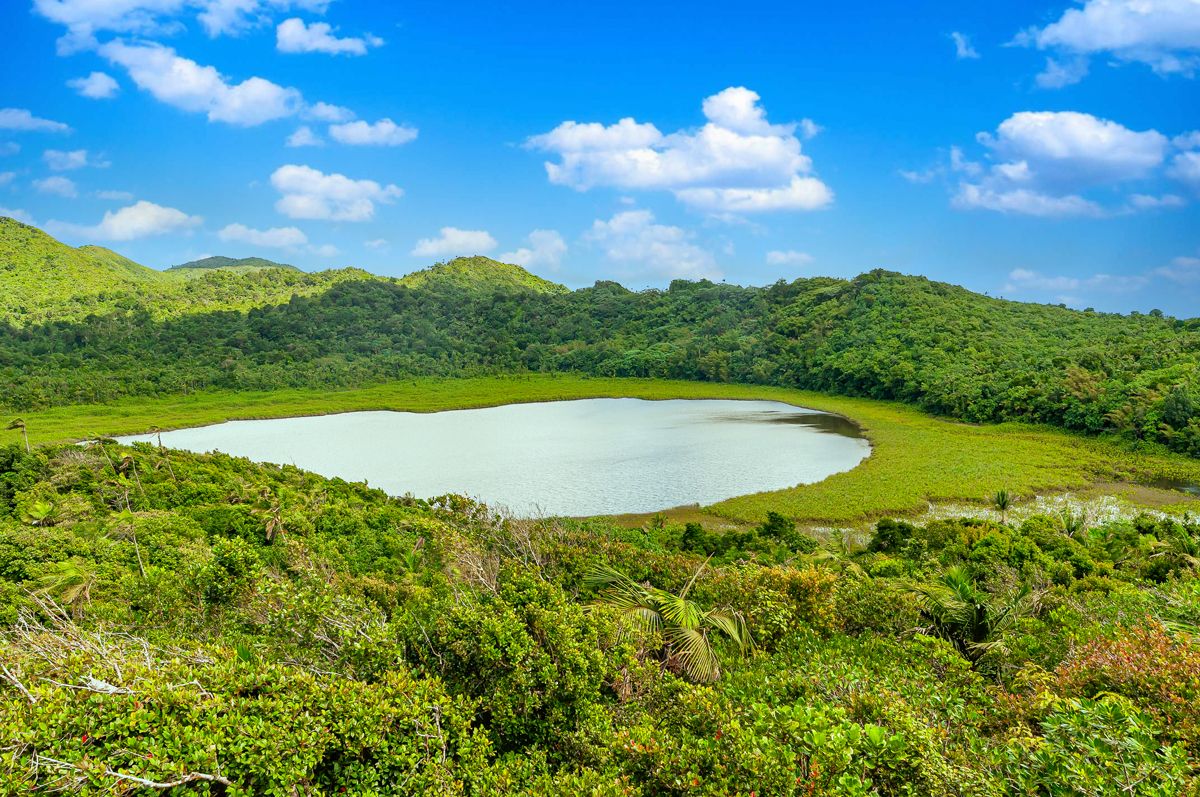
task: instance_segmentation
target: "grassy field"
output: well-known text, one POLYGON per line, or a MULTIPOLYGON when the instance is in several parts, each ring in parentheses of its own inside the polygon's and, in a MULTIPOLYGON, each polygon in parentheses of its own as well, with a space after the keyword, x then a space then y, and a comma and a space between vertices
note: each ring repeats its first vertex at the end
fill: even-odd
MULTIPOLYGON (((55 442, 210 424, 231 420, 323 414, 362 410, 400 410, 422 412, 526 402, 597 397, 771 399, 840 414, 859 422, 873 445, 872 455, 857 468, 815 484, 734 498, 702 509, 684 508, 675 513, 681 517, 714 515, 740 522, 757 522, 769 511, 777 511, 807 523, 857 523, 886 514, 906 514, 925 510, 932 501, 982 501, 1002 487, 1018 498, 1057 490, 1090 488, 1099 483, 1147 483, 1166 478, 1200 484, 1200 461, 1176 455, 1134 452, 1125 444, 1019 424, 976 426, 934 418, 904 405, 769 387, 630 379, 604 379, 560 376, 535 376, 449 380, 414 380, 352 390, 288 390, 265 393, 207 393, 165 398, 143 398, 111 404, 62 407, 24 416, 32 443, 55 442)), ((1181 506, 1200 509, 1200 501, 1178 493, 1162 492, 1181 506)), ((0 443, 18 440, 20 433, 0 430, 0 443)))

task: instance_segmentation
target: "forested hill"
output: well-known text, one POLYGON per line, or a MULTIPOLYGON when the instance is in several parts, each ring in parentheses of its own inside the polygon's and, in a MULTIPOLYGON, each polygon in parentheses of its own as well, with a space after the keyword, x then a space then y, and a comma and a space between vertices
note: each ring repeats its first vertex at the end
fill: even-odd
MULTIPOLYGON (((571 292, 495 261, 462 259, 395 281, 361 275, 326 286, 306 285, 288 300, 239 310, 166 314, 134 293, 116 305, 124 310, 78 320, 19 319, 19 325, 0 329, 0 404, 9 411, 199 389, 268 389, 285 386, 352 386, 412 376, 550 371, 775 384, 906 401, 940 414, 978 423, 1018 419, 1091 432, 1111 431, 1200 456, 1200 319, 1176 320, 1156 314, 1121 316, 991 299, 951 285, 880 270, 848 280, 814 277, 757 289, 677 280, 666 290, 632 292, 611 281, 571 292)), ((303 279, 292 272, 265 269, 256 278, 303 279)), ((0 294, 10 291, 7 275, 0 283, 0 294)), ((285 282, 271 283, 276 296, 285 282)))
POLYGON ((373 279, 372 275, 357 269, 340 269, 311 274, 255 257, 226 264, 191 265, 163 272, 143 266, 100 246, 69 247, 37 228, 0 215, 0 321, 20 328, 50 321, 77 321, 93 314, 106 314, 144 308, 156 319, 215 310, 244 310, 258 306, 287 302, 293 295, 312 295, 346 280, 373 279))
POLYGON ((193 269, 250 269, 279 268, 300 271, 295 266, 284 264, 258 257, 234 258, 223 256, 210 256, 197 260, 173 266, 165 270, 169 272, 193 269))

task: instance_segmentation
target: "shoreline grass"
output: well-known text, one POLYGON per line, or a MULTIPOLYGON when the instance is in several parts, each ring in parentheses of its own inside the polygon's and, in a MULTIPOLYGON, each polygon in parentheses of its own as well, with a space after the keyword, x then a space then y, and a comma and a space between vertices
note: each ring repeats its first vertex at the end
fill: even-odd
MULTIPOLYGON (((75 405, 24 414, 31 443, 49 443, 147 432, 150 428, 175 429, 223 422, 371 410, 428 412, 543 401, 614 397, 653 399, 757 399, 774 400, 843 415, 859 424, 872 444, 872 454, 857 467, 814 484, 736 497, 699 510, 742 523, 759 521, 771 510, 810 523, 859 523, 884 515, 913 514, 938 501, 981 502, 1001 487, 1017 497, 1088 487, 1103 482, 1148 483, 1164 477, 1200 483, 1200 461, 1178 455, 1134 450, 1125 443, 1023 424, 973 425, 936 418, 902 404, 766 386, 553 375, 532 375, 484 378, 407 380, 362 388, 326 390, 297 389, 250 393, 212 392, 182 396, 138 398, 104 405, 75 405)), ((19 432, 1 431, 0 444, 20 440, 19 432)), ((1200 501, 1183 498, 1180 504, 1200 506, 1200 501)))

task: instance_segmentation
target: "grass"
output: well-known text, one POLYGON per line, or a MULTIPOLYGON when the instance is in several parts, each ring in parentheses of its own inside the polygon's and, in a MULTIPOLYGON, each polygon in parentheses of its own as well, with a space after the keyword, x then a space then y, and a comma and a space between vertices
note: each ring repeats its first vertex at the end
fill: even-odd
MULTIPOLYGON (((214 392, 163 398, 138 398, 111 404, 62 407, 25 415, 31 442, 44 443, 145 432, 156 426, 165 429, 204 425, 230 420, 299 416, 363 410, 399 410, 421 412, 491 406, 512 403, 602 397, 776 400, 844 415, 860 423, 873 446, 872 455, 858 467, 815 484, 733 498, 701 509, 682 508, 687 516, 713 515, 739 522, 757 522, 772 510, 809 523, 858 523, 884 515, 917 513, 939 502, 985 502, 1001 487, 1018 499, 1052 491, 1090 488, 1099 483, 1149 483, 1166 477, 1200 484, 1200 461, 1177 455, 1135 451, 1122 442, 1084 437, 1052 429, 1019 424, 977 426, 935 418, 904 405, 779 388, 691 382, 551 376, 530 376, 442 380, 422 379, 347 390, 286 390, 257 393, 214 392)), ((0 442, 18 442, 20 433, 0 430, 0 442)), ((1183 499, 1182 506, 1200 507, 1200 499, 1183 499)))

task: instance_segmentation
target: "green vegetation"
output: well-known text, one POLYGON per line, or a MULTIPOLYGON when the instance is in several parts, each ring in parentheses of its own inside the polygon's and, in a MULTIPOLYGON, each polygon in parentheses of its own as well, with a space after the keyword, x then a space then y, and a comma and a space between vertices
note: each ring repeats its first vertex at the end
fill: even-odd
POLYGON ((1176 795, 1196 793, 1200 779, 1200 593, 1195 576, 1200 524, 1152 517, 1068 526, 1056 517, 1033 516, 1016 525, 968 518, 916 524, 884 519, 867 549, 850 551, 799 535, 777 516, 718 556, 692 552, 688 545, 723 532, 659 522, 628 530, 604 521, 524 521, 504 518, 458 495, 418 502, 283 467, 97 440, 86 446, 0 447, 0 780, 5 792, 244 794, 693 795, 1176 795))
MULTIPOLYGON (((162 273, 138 264, 104 248, 95 246, 69 247, 37 229, 6 217, 0 217, 0 324, 9 325, 5 331, 20 336, 29 328, 40 324, 90 321, 103 326, 133 310, 157 321, 190 313, 225 313, 287 302, 294 296, 317 295, 342 282, 375 278, 360 269, 346 269, 310 274, 254 257, 218 266, 189 264, 162 273)), ((97 340, 98 347, 111 344, 111 340, 97 340)))
MULTIPOLYGON (((1200 484, 1200 461, 1150 450, 1135 452, 1120 442, 1094 439, 1015 423, 977 426, 937 419, 900 404, 766 387, 640 379, 600 379, 565 376, 521 377, 438 380, 422 379, 367 388, 335 391, 291 390, 256 393, 204 393, 166 398, 126 400, 112 404, 63 407, 23 415, 31 441, 58 442, 215 423, 233 419, 267 418, 364 410, 432 411, 525 402, 601 397, 768 399, 846 415, 862 425, 873 446, 872 455, 857 467, 816 484, 731 499, 706 509, 709 513, 756 524, 773 511, 808 523, 857 523, 886 514, 907 514, 925 509, 930 502, 989 502, 997 484, 1006 484, 1014 497, 1056 490, 1084 488, 1096 482, 1122 481, 1151 483, 1165 478, 1200 484)), ((0 431, 0 441, 19 442, 18 432, 0 431)), ((1176 492, 1178 504, 1194 507, 1200 503, 1176 492)))
POLYGON ((84 255, 16 222, 1 223, 0 262, 10 263, 0 285, 1 306, 15 328, 0 329, 0 404, 11 413, 132 396, 165 396, 200 390, 263 390, 363 386, 419 376, 451 377, 540 372, 770 385, 902 401, 932 413, 974 423, 1028 422, 1157 443, 1200 456, 1200 319, 1176 320, 1157 314, 1122 316, 989 299, 957 287, 878 270, 850 280, 812 278, 758 288, 676 281, 666 290, 631 292, 610 281, 573 292, 487 258, 464 258, 394 281, 351 270, 311 275, 274 268, 244 273, 197 269, 118 278, 94 268, 102 282, 83 299, 44 284, 45 261, 64 262, 84 255))
POLYGON ((281 269, 298 270, 295 266, 280 263, 258 257, 234 258, 223 256, 210 256, 202 259, 173 266, 165 270, 169 272, 192 269, 241 269, 245 270, 252 269, 277 268, 281 269))
POLYGON ((396 284, 415 289, 433 289, 463 293, 473 298, 482 295, 490 296, 498 291, 547 295, 568 294, 568 288, 535 276, 518 266, 499 262, 483 256, 457 258, 408 275, 397 280, 396 284))

